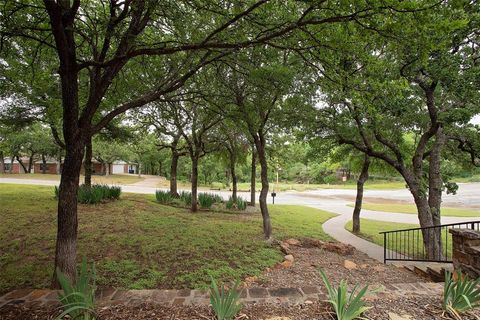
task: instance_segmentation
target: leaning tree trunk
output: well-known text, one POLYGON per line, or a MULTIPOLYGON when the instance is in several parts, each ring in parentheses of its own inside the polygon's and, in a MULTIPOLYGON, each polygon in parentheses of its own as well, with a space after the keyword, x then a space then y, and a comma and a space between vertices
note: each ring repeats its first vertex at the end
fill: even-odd
POLYGON ((255 206, 256 177, 256 156, 255 147, 256 146, 252 145, 252 152, 251 171, 251 175, 250 198, 250 204, 251 206, 255 206))
POLYGON ((17 154, 16 158, 19 163, 23 169, 25 174, 26 173, 28 172, 28 171, 25 165, 19 156, 17 154))
POLYGON ((267 203, 267 198, 269 189, 268 174, 268 167, 265 149, 265 139, 262 133, 258 133, 254 138, 261 169, 261 182, 262 186, 259 198, 259 202, 263 220, 263 229, 265 238, 270 239, 271 237, 272 229, 267 203))
POLYGON ((45 154, 42 154, 42 163, 43 165, 42 170, 42 174, 46 174, 46 159, 45 154))
POLYGON ((192 165, 191 182, 191 211, 193 212, 197 212, 198 210, 197 194, 198 190, 198 156, 195 154, 191 156, 192 165))
POLYGON ((93 153, 92 140, 91 138, 87 140, 85 148, 85 160, 84 165, 85 177, 84 182, 85 186, 90 187, 91 187, 92 181, 92 161, 93 153))
POLYGON ((177 176, 177 172, 179 156, 177 152, 176 151, 172 151, 172 157, 170 169, 170 194, 174 197, 178 197, 177 176))
POLYGON ((369 176, 369 172, 370 160, 369 155, 365 154, 362 168, 361 172, 357 181, 357 191, 355 205, 352 218, 353 224, 352 232, 359 233, 360 231, 360 214, 362 205, 363 197, 364 185, 367 180, 369 176))

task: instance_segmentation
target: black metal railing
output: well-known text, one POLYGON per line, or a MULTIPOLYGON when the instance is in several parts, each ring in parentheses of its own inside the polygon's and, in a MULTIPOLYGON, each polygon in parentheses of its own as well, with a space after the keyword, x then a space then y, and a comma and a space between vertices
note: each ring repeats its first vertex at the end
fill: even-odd
POLYGON ((380 232, 383 236, 384 258, 384 264, 387 261, 416 261, 439 262, 452 263, 452 247, 453 249, 452 237, 448 230, 451 228, 462 228, 480 231, 480 221, 469 221, 467 222, 457 223, 421 228, 415 228, 380 232), (441 245, 427 251, 424 244, 424 236, 430 241, 434 241, 440 237, 441 241, 441 245))

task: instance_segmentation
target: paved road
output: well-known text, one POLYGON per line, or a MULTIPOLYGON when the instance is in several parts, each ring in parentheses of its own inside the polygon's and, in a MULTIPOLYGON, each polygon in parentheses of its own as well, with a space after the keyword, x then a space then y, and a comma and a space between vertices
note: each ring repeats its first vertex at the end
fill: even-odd
MULTIPOLYGON (((298 204, 320 209, 337 214, 338 215, 322 225, 325 232, 340 242, 351 244, 359 250, 378 260, 383 262, 383 248, 377 245, 353 235, 344 228, 345 224, 350 220, 353 208, 349 207, 355 195, 355 190, 341 189, 324 189, 312 191, 298 192, 293 191, 279 192, 275 202, 279 204, 298 204)), ((444 206, 456 206, 476 208, 480 208, 480 183, 473 183, 469 184, 460 184, 458 195, 444 195, 444 206)), ((418 219, 415 214, 393 213, 368 210, 362 210, 362 218, 388 222, 418 224, 418 219)), ((409 190, 365 190, 365 199, 371 198, 388 200, 392 201, 413 202, 409 190)), ((160 188, 155 188, 152 179, 146 179, 147 183, 138 182, 132 185, 125 185, 121 187, 124 192, 148 194, 153 194, 160 188)), ((30 184, 37 185, 58 185, 58 181, 26 179, 0 178, 0 183, 30 184)), ((442 217, 442 224, 479 220, 480 216, 471 218, 463 217, 442 217)), ((230 194, 226 191, 209 191, 219 194, 226 200, 230 194)), ((246 200, 250 197, 249 193, 240 193, 246 200)))

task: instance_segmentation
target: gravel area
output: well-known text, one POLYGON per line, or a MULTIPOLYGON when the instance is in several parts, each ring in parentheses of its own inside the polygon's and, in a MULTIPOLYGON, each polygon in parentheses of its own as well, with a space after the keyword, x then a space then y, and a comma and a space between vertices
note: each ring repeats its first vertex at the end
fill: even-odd
POLYGON ((295 246, 290 246, 290 251, 294 258, 294 262, 292 266, 288 268, 274 268, 263 273, 251 286, 259 286, 272 288, 277 287, 295 287, 316 286, 324 284, 320 276, 319 269, 324 270, 330 280, 335 284, 339 282, 343 279, 347 280, 349 284, 368 285, 378 286, 399 283, 406 283, 423 282, 427 280, 403 268, 392 265, 384 265, 370 258, 366 255, 356 250, 350 255, 342 255, 319 248, 307 248, 295 246), (354 269, 347 269, 344 265, 346 260, 354 262, 356 266, 354 269))

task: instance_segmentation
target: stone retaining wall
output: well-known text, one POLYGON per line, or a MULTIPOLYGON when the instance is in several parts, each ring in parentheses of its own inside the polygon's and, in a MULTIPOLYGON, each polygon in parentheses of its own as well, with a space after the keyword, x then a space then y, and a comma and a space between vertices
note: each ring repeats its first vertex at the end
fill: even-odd
POLYGON ((453 240, 453 261, 454 269, 463 272, 473 279, 480 277, 480 232, 469 229, 451 229, 448 231, 452 234, 453 240))

